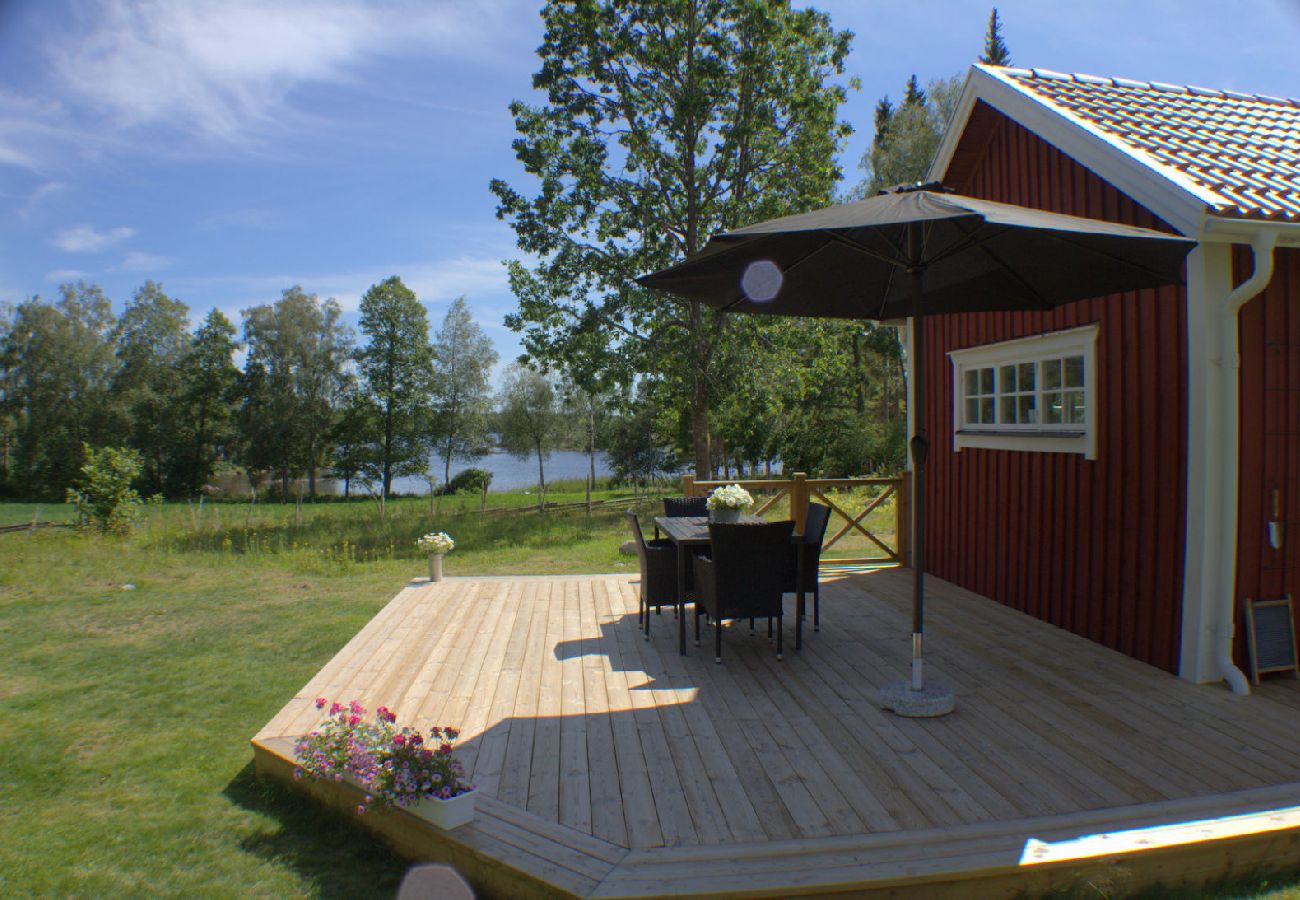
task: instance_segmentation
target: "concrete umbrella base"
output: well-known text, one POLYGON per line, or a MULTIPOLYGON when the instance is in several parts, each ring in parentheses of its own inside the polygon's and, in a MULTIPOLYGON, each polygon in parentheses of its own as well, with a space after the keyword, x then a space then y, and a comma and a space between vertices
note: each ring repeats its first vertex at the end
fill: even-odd
POLYGON ((925 684, 921 691, 913 690, 909 681, 898 681, 887 684, 880 689, 879 705, 903 717, 936 717, 951 713, 955 708, 955 697, 951 688, 940 683, 932 682, 925 684))

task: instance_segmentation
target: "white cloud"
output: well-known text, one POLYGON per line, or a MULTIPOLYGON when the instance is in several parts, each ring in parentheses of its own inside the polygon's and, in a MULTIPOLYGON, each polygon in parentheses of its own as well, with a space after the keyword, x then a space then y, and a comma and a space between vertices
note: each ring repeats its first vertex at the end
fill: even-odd
POLYGON ((88 277, 89 273, 76 269, 59 269, 47 273, 46 278, 48 281, 59 284, 80 280, 88 277))
POLYGON ((21 221, 27 222, 36 208, 44 202, 46 198, 66 190, 68 186, 64 182, 54 181, 47 181, 38 186, 29 194, 25 203, 15 211, 21 221))
POLYGON ((488 42, 494 7, 468 12, 461 3, 391 3, 376 5, 348 2, 263 2, 259 0, 228 0, 220 2, 113 0, 102 7, 102 16, 74 39, 73 45, 52 48, 49 56, 62 85, 73 99, 103 113, 120 127, 163 121, 186 131, 225 142, 246 138, 248 131, 280 125, 290 93, 303 84, 348 81, 353 71, 371 60, 420 48, 423 52, 462 53, 488 42))
POLYGON ((101 231, 88 224, 81 224, 58 233, 53 242, 55 246, 65 251, 79 253, 100 251, 132 236, 134 232, 130 227, 119 227, 101 231))
POLYGON ((173 262, 169 257, 137 251, 133 251, 128 253, 124 260, 114 268, 115 271, 134 272, 151 271, 167 267, 173 262))

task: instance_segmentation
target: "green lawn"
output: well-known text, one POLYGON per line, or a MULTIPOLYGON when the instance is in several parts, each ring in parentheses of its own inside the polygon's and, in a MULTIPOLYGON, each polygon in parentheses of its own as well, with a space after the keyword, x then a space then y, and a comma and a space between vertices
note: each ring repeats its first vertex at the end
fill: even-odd
MULTIPOLYGON (((620 510, 495 516, 459 511, 462 501, 477 509, 477 498, 452 498, 431 518, 426 499, 396 500, 382 520, 374 503, 307 503, 300 518, 292 505, 205 504, 203 516, 183 502, 150 509, 131 538, 105 538, 62 529, 0 534, 0 760, 0 896, 366 896, 392 894, 407 866, 348 819, 338 818, 293 793, 253 779, 248 739, 408 581, 426 570, 413 539, 428 530, 448 530, 459 543, 445 565, 449 574, 631 571, 636 562, 616 553, 627 532, 620 510)), ((1297 897, 1293 889, 1245 883, 1225 896, 1297 897)), ((0 504, 0 524, 31 520, 35 505, 0 504)), ((528 502, 521 494, 493 498, 493 505, 528 502)), ((65 509, 42 506, 41 520, 54 521, 65 509)))

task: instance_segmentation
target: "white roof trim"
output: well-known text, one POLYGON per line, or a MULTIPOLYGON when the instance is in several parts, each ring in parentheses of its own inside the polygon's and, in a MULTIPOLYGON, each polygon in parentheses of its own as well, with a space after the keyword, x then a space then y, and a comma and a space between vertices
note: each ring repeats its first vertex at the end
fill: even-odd
POLYGON ((1108 134, 1082 118, 1029 91, 997 67, 977 65, 971 68, 956 112, 930 170, 930 179, 942 181, 977 99, 984 102, 1052 144, 1123 191, 1185 235, 1196 237, 1202 233, 1210 207, 1228 202, 1152 156, 1108 134))

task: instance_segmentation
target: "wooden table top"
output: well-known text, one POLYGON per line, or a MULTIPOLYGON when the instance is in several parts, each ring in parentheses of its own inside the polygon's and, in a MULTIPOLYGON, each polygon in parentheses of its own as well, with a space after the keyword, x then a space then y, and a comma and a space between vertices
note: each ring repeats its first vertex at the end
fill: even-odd
MULTIPOLYGON (((697 516, 677 517, 661 516, 654 519, 655 523, 668 539, 677 544, 706 544, 710 542, 708 516, 697 516)), ((758 516, 744 513, 740 519, 740 524, 762 524, 766 521, 758 516)))

